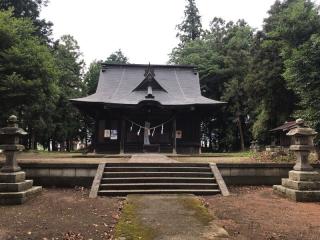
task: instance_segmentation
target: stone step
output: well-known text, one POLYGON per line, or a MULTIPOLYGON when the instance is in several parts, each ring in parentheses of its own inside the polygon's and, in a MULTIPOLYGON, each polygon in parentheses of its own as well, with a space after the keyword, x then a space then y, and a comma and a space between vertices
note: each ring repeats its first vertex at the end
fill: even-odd
POLYGON ((105 169, 105 172, 211 172, 211 171, 209 167, 184 167, 186 166, 180 167, 166 167, 168 166, 162 167, 153 166, 141 167, 136 166, 126 167, 108 167, 108 165, 105 169))
POLYGON ((154 189, 152 190, 161 189, 218 189, 218 185, 214 183, 125 183, 123 184, 100 184, 100 190, 137 190, 137 189, 141 190, 145 190, 154 189))
POLYGON ((121 178, 140 177, 185 177, 198 178, 196 177, 203 178, 212 178, 213 176, 214 175, 210 172, 162 172, 156 171, 158 172, 104 172, 103 177, 104 178, 121 178))
POLYGON ((21 204, 28 200, 30 198, 35 196, 40 193, 41 193, 42 189, 43 188, 39 186, 35 186, 25 191, 17 192, 12 192, 0 193, 0 204, 5 205, 10 205, 21 204))
POLYGON ((22 192, 27 190, 31 188, 33 184, 33 180, 25 180, 24 182, 12 183, 0 183, 0 192, 22 192))
POLYGON ((129 194, 187 194, 206 195, 210 195, 219 194, 221 190, 215 189, 151 189, 149 190, 102 190, 98 192, 99 197, 100 196, 125 196, 129 194))
POLYGON ((106 166, 109 167, 207 167, 210 166, 206 163, 107 163, 106 166))
POLYGON ((3 183, 16 183, 25 181, 26 175, 26 173, 22 171, 18 171, 20 172, 16 172, 10 173, 0 172, 0 182, 3 183))
POLYGON ((207 177, 209 178, 191 177, 132 177, 130 178, 102 178, 101 183, 105 184, 106 183, 213 183, 216 181, 215 178, 207 177))

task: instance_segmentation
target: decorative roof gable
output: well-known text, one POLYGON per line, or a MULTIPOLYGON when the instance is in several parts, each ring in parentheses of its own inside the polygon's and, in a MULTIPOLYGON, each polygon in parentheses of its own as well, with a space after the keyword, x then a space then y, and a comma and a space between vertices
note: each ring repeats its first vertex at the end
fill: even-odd
POLYGON ((154 71, 149 62, 148 68, 145 70, 144 79, 132 92, 137 91, 147 91, 147 96, 146 94, 145 98, 154 98, 153 94, 153 90, 164 91, 162 92, 167 92, 158 82, 155 78, 155 74, 154 71))

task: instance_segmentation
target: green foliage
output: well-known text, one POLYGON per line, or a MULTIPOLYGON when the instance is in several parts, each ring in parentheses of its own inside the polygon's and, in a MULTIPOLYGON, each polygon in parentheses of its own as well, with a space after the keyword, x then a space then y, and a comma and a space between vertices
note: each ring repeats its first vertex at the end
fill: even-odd
POLYGON ((190 39, 184 44, 174 48, 170 56, 170 62, 178 64, 192 64, 198 67, 202 91, 205 96, 227 102, 226 108, 214 112, 202 126, 205 135, 213 142, 212 146, 222 150, 235 149, 239 147, 239 140, 243 138, 246 145, 252 138, 257 139, 262 143, 270 144, 270 135, 269 130, 293 118, 301 117, 305 119, 319 131, 320 126, 319 121, 320 91, 319 82, 319 48, 320 18, 318 6, 310 0, 286 0, 284 1, 276 1, 269 11, 269 15, 264 21, 263 29, 254 34, 252 29, 243 21, 234 22, 227 22, 219 18, 214 18, 210 25, 210 29, 204 31, 201 37, 194 40, 190 39))
POLYGON ((101 67, 102 61, 100 61, 94 60, 90 65, 88 70, 85 74, 84 79, 84 81, 87 87, 87 94, 91 95, 92 94, 96 92, 96 90, 98 82, 101 69, 101 67))
POLYGON ((52 116, 55 127, 53 129, 52 136, 49 136, 54 140, 62 143, 66 142, 67 143, 66 147, 70 150, 70 141, 84 138, 86 134, 86 127, 84 124, 85 121, 82 116, 75 107, 71 105, 68 99, 80 97, 85 95, 85 85, 83 81, 82 73, 84 66, 84 62, 77 42, 71 35, 63 35, 60 40, 55 43, 54 49, 54 53, 56 61, 56 65, 59 71, 59 80, 58 84, 60 87, 60 93, 57 102, 55 111, 52 116))
MULTIPOLYGON (((170 56, 170 62, 178 64, 189 64, 196 65, 199 71, 201 85, 203 94, 208 97, 228 102, 225 108, 218 110, 209 117, 209 121, 204 125, 209 139, 213 134, 215 139, 219 141, 218 150, 230 150, 234 148, 238 148, 242 145, 248 130, 245 121, 247 114, 246 102, 247 100, 246 93, 244 89, 244 82, 247 74, 250 57, 250 49, 253 39, 253 31, 243 20, 239 20, 237 23, 227 22, 219 18, 214 18, 210 25, 210 30, 206 31, 202 38, 187 42, 185 45, 176 47, 172 52, 170 56)), ((214 139, 209 140, 214 142, 214 139)))
POLYGON ((200 17, 198 8, 196 6, 195 0, 187 0, 187 4, 184 12, 185 16, 184 20, 178 26, 177 24, 177 28, 179 31, 177 34, 182 44, 198 38, 200 38, 202 30, 201 17, 200 17))
POLYGON ((128 63, 128 58, 125 56, 121 50, 120 48, 119 50, 118 50, 111 54, 110 55, 106 60, 105 63, 109 63, 112 64, 110 63, 119 64, 128 64, 129 62, 128 63))
POLYGON ((34 28, 31 21, 27 19, 17 19, 12 16, 12 11, 0 11, 0 47, 0 102, 5 103, 0 105, 0 121, 4 124, 7 117, 14 112, 23 122, 23 126, 32 134, 48 128, 48 114, 54 107, 55 100, 59 93, 59 87, 57 86, 58 74, 58 70, 55 64, 55 59, 48 47, 40 41, 38 37, 34 35, 34 28))
POLYGON ((260 32, 256 34, 253 46, 251 51, 252 58, 249 64, 249 70, 246 79, 246 84, 245 89, 248 96, 248 107, 251 113, 251 119, 253 119, 253 137, 263 143, 268 143, 270 140, 268 130, 269 130, 285 122, 291 114, 295 106, 296 99, 294 93, 287 88, 285 80, 282 75, 283 71, 283 60, 280 54, 280 48, 278 43, 276 42, 271 43, 270 40, 264 40, 268 37, 263 33, 260 32))
POLYGON ((83 137, 83 132, 86 132, 86 127, 83 118, 75 108, 70 104, 69 99, 79 97, 85 95, 85 86, 82 78, 84 65, 78 45, 74 38, 70 36, 64 36, 51 47, 46 44, 35 34, 35 28, 32 21, 26 18, 14 18, 12 10, 8 11, 0 11, 0 102, 5 103, 0 105, 0 120, 3 126, 7 117, 11 114, 16 114, 22 122, 21 126, 29 132, 29 136, 27 144, 29 148, 34 148, 37 142, 47 147, 50 140, 63 144, 66 142, 69 151, 72 140, 83 137))
POLYGON ((44 41, 46 42, 50 42, 50 36, 52 33, 52 29, 51 29, 53 25, 51 22, 48 22, 43 19, 39 19, 41 8, 47 6, 48 0, 1 0, 0 3, 0 10, 7 10, 12 9, 12 16, 16 18, 29 18, 32 22, 35 27, 35 29, 34 33, 44 41))
POLYGON ((314 33, 319 31, 320 27, 320 17, 318 13, 318 10, 313 1, 307 0, 287 0, 282 2, 278 1, 272 6, 269 12, 270 15, 265 21, 264 29, 270 39, 283 42, 284 44, 288 44, 289 46, 283 48, 283 50, 287 50, 287 48, 294 47, 298 46, 309 39, 310 35, 314 33))
POLYGON ((285 61, 286 70, 284 76, 287 80, 290 87, 292 89, 296 92, 300 99, 299 104, 299 108, 296 112, 297 117, 303 117, 307 122, 319 132, 320 130, 320 68, 319 70, 320 62, 320 34, 313 34, 310 39, 301 45, 296 49, 294 49, 291 57, 285 61))
MULTIPOLYGON (((252 50, 252 59, 250 68, 250 72, 247 77, 247 90, 251 100, 249 104, 252 110, 255 121, 253 128, 253 133, 254 137, 265 143, 270 142, 268 130, 277 126, 297 115, 293 114, 297 108, 297 104, 301 106, 301 96, 297 88, 292 87, 292 83, 299 79, 294 79, 287 69, 292 62, 292 54, 297 53, 295 49, 304 44, 309 39, 311 35, 320 31, 320 18, 317 7, 310 0, 288 0, 284 1, 276 1, 269 11, 269 17, 265 19, 263 31, 256 34, 255 44, 252 50), (300 95, 300 100, 296 97, 300 95)), ((299 117, 308 118, 304 113, 299 117)), ((304 92, 304 96, 310 95, 310 93, 304 92)), ((300 68, 304 68, 301 63, 300 68)))

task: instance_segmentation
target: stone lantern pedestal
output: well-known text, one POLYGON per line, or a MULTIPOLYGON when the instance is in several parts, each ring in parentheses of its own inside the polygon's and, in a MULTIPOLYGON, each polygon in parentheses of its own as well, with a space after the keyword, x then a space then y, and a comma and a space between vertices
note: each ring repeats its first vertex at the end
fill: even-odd
POLYGON ((4 152, 6 158, 5 162, 0 170, 0 204, 3 205, 16 204, 20 204, 24 203, 27 199, 36 194, 41 192, 42 188, 40 187, 33 187, 33 180, 26 180, 26 174, 21 169, 18 165, 17 160, 17 153, 25 148, 19 144, 19 137, 28 134, 22 129, 18 127, 17 123, 17 119, 15 116, 11 116, 8 120, 8 127, 2 128, 0 130, 0 138, 4 140, 5 144, 0 146, 0 150, 1 148, 4 152))
POLYGON ((311 202, 320 201, 320 174, 309 164, 308 159, 310 152, 313 148, 313 140, 317 133, 313 129, 309 128, 303 126, 303 121, 299 118, 297 122, 299 126, 289 131, 287 135, 292 137, 292 145, 290 146, 290 150, 293 151, 297 159, 293 170, 289 172, 289 178, 282 179, 282 185, 274 185, 273 189, 275 193, 293 200, 299 202, 311 202))

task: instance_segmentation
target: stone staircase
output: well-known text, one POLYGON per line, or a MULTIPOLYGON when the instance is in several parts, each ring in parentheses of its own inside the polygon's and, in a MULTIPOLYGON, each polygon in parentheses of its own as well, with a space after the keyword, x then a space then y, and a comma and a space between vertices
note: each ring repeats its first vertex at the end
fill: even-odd
POLYGON ((195 163, 107 163, 99 166, 96 177, 94 181, 90 195, 94 198, 94 195, 105 196, 124 196, 128 194, 161 194, 180 193, 204 195, 208 195, 217 194, 221 192, 213 172, 212 168, 209 164, 195 163))

